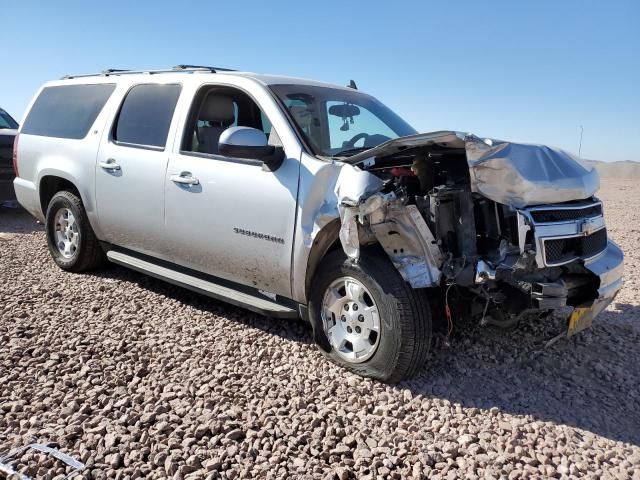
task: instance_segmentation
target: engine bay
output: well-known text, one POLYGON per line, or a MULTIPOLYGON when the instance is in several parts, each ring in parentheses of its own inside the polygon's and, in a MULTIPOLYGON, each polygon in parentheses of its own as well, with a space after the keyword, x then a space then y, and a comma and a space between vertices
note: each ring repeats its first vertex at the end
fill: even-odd
MULTIPOLYGON (((567 306, 576 306, 597 298, 598 279, 579 262, 569 262, 564 265, 552 266, 540 265, 538 243, 535 236, 535 225, 526 209, 520 209, 494 201, 473 190, 467 153, 464 148, 454 148, 437 145, 431 145, 405 149, 385 157, 378 157, 373 165, 365 169, 383 180, 383 186, 380 193, 418 211, 433 236, 432 241, 442 255, 433 255, 442 274, 440 282, 445 297, 443 303, 448 316, 470 319, 505 327, 513 325, 526 315, 543 315, 556 308, 567 306)), ((380 242, 395 263, 406 265, 408 260, 399 259, 398 247, 384 241, 380 242)), ((584 201, 565 202, 561 208, 581 207, 584 201)), ((378 221, 373 215, 368 220, 370 226, 378 221)), ((372 229, 382 238, 379 227, 372 229)), ((590 198, 588 202, 595 203, 598 199, 590 198)), ((364 231, 360 238, 368 238, 364 231)), ((370 242, 375 240, 369 235, 370 242)))

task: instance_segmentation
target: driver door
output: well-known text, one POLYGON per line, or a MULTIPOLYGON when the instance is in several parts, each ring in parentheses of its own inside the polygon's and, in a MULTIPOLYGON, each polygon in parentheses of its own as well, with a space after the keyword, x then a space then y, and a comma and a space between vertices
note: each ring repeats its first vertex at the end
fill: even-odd
MULTIPOLYGON (((296 200, 299 177, 299 151, 294 147, 284 148, 286 157, 281 166, 274 172, 264 169, 260 160, 230 158, 216 153, 203 152, 197 137, 196 124, 211 129, 235 125, 261 127, 274 142, 278 135, 271 129, 267 115, 244 91, 228 86, 208 85, 200 90, 217 88, 217 105, 202 105, 209 92, 199 91, 195 96, 194 104, 187 108, 192 112, 185 124, 180 148, 170 155, 165 181, 165 225, 171 261, 234 283, 262 290, 265 295, 291 296, 290 274, 292 247, 296 214, 296 200), (221 101, 222 96, 233 100, 234 118, 230 118, 229 110, 219 111, 228 101, 221 101), (192 183, 181 183, 183 178, 190 178, 192 183)), ((274 101, 271 109, 277 108, 274 101)))

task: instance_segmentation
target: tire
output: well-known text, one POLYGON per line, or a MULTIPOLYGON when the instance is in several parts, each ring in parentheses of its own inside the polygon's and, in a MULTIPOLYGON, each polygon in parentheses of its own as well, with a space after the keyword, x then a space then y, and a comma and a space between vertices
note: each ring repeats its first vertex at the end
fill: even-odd
POLYGON ((314 336, 320 348, 331 361, 360 375, 392 384, 413 376, 425 365, 432 338, 431 314, 426 294, 411 288, 404 280, 385 254, 369 248, 363 251, 357 264, 349 260, 342 251, 333 251, 325 257, 312 283, 309 306, 310 319, 314 329, 314 336), (353 313, 354 305, 358 307, 358 311, 378 312, 378 330, 367 328, 375 324, 375 316, 360 318, 360 314, 353 313), (361 301, 349 302, 361 293, 358 284, 366 291, 361 301), (343 312, 345 318, 337 318, 337 311, 343 312), (364 326, 358 333, 354 329, 359 325, 364 326), (346 287, 341 287, 344 278, 346 287), (347 289, 355 294, 347 294, 347 289), (356 341, 347 340, 354 337, 356 341))
POLYGON ((46 214, 46 230, 48 247, 53 260, 61 269, 72 272, 81 272, 93 269, 103 264, 105 258, 104 253, 92 229, 81 201, 77 194, 67 191, 60 191, 53 196, 48 206, 46 214))

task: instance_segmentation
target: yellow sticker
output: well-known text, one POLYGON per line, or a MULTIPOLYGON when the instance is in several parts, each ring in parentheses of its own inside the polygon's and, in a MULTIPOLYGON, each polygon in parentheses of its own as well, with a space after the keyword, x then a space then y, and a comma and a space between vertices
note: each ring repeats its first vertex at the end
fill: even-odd
POLYGON ((570 335, 577 332, 589 327, 592 322, 592 318, 590 314, 593 308, 590 307, 579 307, 575 308, 569 319, 569 325, 568 332, 570 335))

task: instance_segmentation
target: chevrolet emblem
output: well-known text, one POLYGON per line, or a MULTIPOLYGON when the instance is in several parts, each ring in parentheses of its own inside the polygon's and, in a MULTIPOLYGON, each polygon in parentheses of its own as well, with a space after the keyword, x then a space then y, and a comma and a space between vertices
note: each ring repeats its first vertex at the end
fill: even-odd
POLYGON ((583 220, 580 226, 580 233, 585 236, 588 236, 595 232, 599 226, 598 223, 593 220, 595 219, 586 219, 584 220, 583 220))

